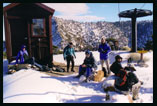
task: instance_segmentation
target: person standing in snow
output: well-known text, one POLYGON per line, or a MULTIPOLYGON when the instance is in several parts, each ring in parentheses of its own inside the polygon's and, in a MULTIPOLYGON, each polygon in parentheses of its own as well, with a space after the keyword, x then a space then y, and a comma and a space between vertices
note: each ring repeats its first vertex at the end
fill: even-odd
POLYGON ((120 51, 119 43, 120 42, 116 41, 114 43, 114 50, 118 51, 119 49, 120 51))
POLYGON ((71 71, 74 72, 75 72, 74 69, 74 56, 76 59, 75 51, 73 47, 73 45, 71 41, 64 49, 63 56, 65 61, 66 59, 67 63, 67 72, 69 72, 70 63, 71 61, 72 65, 71 71))
POLYGON ((110 74, 110 70, 109 65, 108 55, 111 50, 110 46, 107 44, 105 37, 102 37, 101 42, 101 44, 99 46, 98 51, 100 54, 100 60, 102 68, 103 70, 104 64, 105 61, 107 69, 108 72, 106 72, 107 76, 110 74))
POLYGON ((86 79, 90 76, 93 70, 93 69, 97 69, 97 67, 95 59, 93 56, 92 51, 91 53, 88 49, 85 53, 86 56, 82 65, 80 65, 79 70, 79 75, 75 77, 79 78, 81 75, 85 75, 86 77, 86 79))

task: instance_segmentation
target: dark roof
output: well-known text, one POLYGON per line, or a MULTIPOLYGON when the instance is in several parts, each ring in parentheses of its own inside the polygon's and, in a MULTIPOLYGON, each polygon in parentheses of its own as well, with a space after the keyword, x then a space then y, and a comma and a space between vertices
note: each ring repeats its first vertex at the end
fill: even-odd
POLYGON ((5 12, 13 8, 23 4, 33 4, 41 8, 42 8, 52 14, 53 14, 55 10, 51 8, 50 8, 47 6, 43 4, 39 3, 12 3, 3 8, 4 12, 5 12))
POLYGON ((152 15, 152 11, 151 10, 139 9, 133 9, 129 10, 123 11, 119 13, 119 17, 121 17, 130 18, 134 16, 138 17, 142 17, 150 15, 152 15))

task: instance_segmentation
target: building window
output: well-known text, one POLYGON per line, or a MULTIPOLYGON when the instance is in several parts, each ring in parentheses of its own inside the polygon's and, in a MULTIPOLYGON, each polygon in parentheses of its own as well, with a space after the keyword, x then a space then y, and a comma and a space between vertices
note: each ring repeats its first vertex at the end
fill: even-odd
POLYGON ((43 19, 33 19, 32 22, 32 35, 35 36, 45 36, 45 20, 43 19))

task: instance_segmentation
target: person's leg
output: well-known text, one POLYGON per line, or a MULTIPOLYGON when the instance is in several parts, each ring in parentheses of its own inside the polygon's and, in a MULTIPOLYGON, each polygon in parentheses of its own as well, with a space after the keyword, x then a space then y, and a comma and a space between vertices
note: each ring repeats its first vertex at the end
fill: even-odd
POLYGON ((104 66, 104 60, 100 60, 101 64, 102 69, 104 66))
POLYGON ((132 86, 132 90, 133 98, 132 96, 133 100, 135 100, 139 98, 139 92, 141 85, 141 83, 139 82, 137 83, 136 84, 132 86))
POLYGON ((91 75, 92 69, 88 67, 86 69, 86 78, 87 78, 91 75))
POLYGON ((109 60, 108 59, 106 60, 105 61, 107 69, 107 74, 110 74, 111 72, 109 66, 109 60))
POLYGON ((29 64, 34 65, 35 59, 34 57, 30 57, 32 58, 28 58, 28 59, 24 61, 24 64, 29 64))
POLYGON ((70 60, 68 56, 66 60, 67 60, 67 72, 69 72, 70 62, 70 60))
POLYGON ((76 72, 74 70, 74 59, 72 55, 71 60, 72 65, 71 70, 72 72, 76 72))
POLYGON ((83 74, 83 69, 81 64, 79 67, 79 72, 77 76, 75 77, 78 78, 83 74))
POLYGON ((38 64, 39 63, 34 62, 34 65, 38 67, 38 69, 39 67, 42 72, 43 70, 43 69, 42 65, 38 64))
POLYGON ((30 64, 33 65, 34 65, 35 61, 35 58, 33 57, 31 58, 30 59, 30 64))
POLYGON ((79 69, 79 76, 81 74, 82 66, 80 64, 79 69))

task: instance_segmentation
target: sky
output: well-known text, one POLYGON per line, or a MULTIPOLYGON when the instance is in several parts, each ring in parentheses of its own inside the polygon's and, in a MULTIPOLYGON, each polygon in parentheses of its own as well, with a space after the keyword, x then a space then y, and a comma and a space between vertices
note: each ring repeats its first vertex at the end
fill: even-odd
MULTIPOLYGON (((116 3, 70 3, 55 3, 57 4, 49 3, 43 3, 46 5, 50 7, 55 9, 56 11, 54 15, 55 16, 57 17, 61 17, 65 19, 73 19, 77 21, 89 22, 98 21, 105 21, 112 22, 119 21, 118 13, 122 11, 133 9, 135 8, 140 9, 142 6, 142 9, 146 9, 153 10, 153 4, 151 3, 118 3, 120 4, 116 3), (118 7, 119 4, 119 9, 118 7)), ((151 20, 153 19, 152 16, 147 16, 149 17, 145 17, 137 20, 151 20)), ((131 20, 129 19, 122 19, 121 17, 121 20, 131 20)))
MULTIPOLYGON (((132 20, 129 18, 120 18, 118 17, 118 13, 123 11, 137 8, 138 9, 147 9, 153 11, 153 3, 42 3, 44 4, 51 8, 55 9, 55 11, 54 16, 57 17, 65 19, 78 21, 81 22, 90 22, 105 21, 110 22, 121 21, 132 20)), ((138 18, 137 21, 148 20, 153 20, 153 14, 152 16, 142 17, 143 18, 138 18)), ((11 3, 3 3, 3 7, 4 7, 11 3)), ((3 38, 4 40, 4 37, 3 38)))

